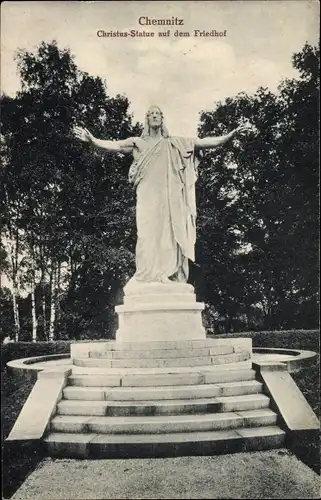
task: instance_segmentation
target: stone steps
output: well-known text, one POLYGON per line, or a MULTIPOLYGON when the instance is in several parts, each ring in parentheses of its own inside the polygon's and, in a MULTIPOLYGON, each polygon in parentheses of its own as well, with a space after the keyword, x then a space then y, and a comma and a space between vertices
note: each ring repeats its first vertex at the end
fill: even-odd
POLYGON ((204 348, 211 348, 215 349, 233 346, 234 352, 238 350, 249 350, 252 346, 250 339, 243 338, 239 339, 224 339, 204 338, 202 339, 174 340, 151 340, 130 342, 126 341, 122 342, 112 341, 86 342, 81 342, 71 345, 72 353, 76 353, 74 357, 82 356, 84 352, 103 352, 112 351, 116 352, 135 351, 176 350, 190 350, 204 348))
POLYGON ((207 340, 190 341, 182 347, 182 342, 147 342, 122 344, 118 349, 105 346, 80 348, 74 352, 72 373, 68 379, 50 426, 51 431, 45 440, 50 455, 64 457, 116 458, 121 457, 164 457, 186 455, 201 455, 273 448, 284 446, 285 433, 277 426, 277 415, 269 408, 270 398, 262 393, 263 384, 256 380, 247 346, 228 343, 221 345, 210 345, 207 340), (146 348, 153 343, 153 350, 146 348))
POLYGON ((213 398, 194 399, 141 401, 113 401, 61 400, 57 406, 57 415, 63 415, 127 416, 138 415, 175 415, 183 413, 209 413, 241 411, 259 409, 268 407, 270 401, 268 397, 263 394, 249 394, 251 395, 228 396, 224 396, 213 398))
POLYGON ((231 412, 211 414, 205 414, 158 416, 112 417, 92 417, 69 415, 59 415, 54 418, 51 423, 51 432, 77 433, 122 434, 157 434, 181 432, 192 432, 207 431, 248 427, 258 427, 276 424, 277 416, 274 412, 269 409, 259 409, 261 410, 240 411, 239 413, 231 412))
MULTIPOLYGON (((205 377, 211 378, 212 375, 218 372, 227 371, 231 371, 247 369, 248 370, 253 367, 250 359, 246 361, 241 361, 234 363, 230 363, 219 365, 191 366, 172 367, 126 368, 91 367, 77 366, 73 365, 72 370, 72 374, 97 375, 120 375, 125 383, 130 383, 127 381, 135 381, 135 377, 139 382, 131 385, 144 385, 143 380, 147 381, 147 385, 159 385, 158 382, 154 383, 157 378, 157 375, 160 375, 159 380, 162 380, 163 376, 167 377, 176 374, 178 375, 177 379, 183 380, 184 377, 192 379, 196 377, 201 380, 205 377), (146 380, 150 379, 150 383, 146 380)), ((180 382, 179 386, 185 383, 184 382, 180 382)), ((193 383, 205 383, 201 381, 193 383)), ((174 384, 170 384, 166 383, 166 385, 176 385, 174 384)))
POLYGON ((285 433, 277 426, 277 415, 269 408, 271 399, 263 393, 263 384, 256 380, 251 361, 251 345, 247 339, 207 339, 143 341, 143 334, 139 342, 124 342, 82 343, 72 346, 73 369, 50 424, 51 431, 45 440, 50 455, 64 457, 116 458, 121 457, 164 457, 184 455, 201 455, 273 448, 284 446, 285 433))
POLYGON ((73 375, 69 376, 68 381, 68 386, 93 387, 144 387, 157 387, 212 384, 254 380, 256 374, 247 361, 245 366, 229 370, 223 365, 220 370, 205 368, 205 370, 197 370, 182 368, 169 370, 167 369, 142 370, 134 372, 128 369, 124 372, 120 372, 110 369, 101 370, 97 373, 91 369, 81 369, 79 374, 79 367, 73 367, 73 375), (84 374, 82 370, 86 370, 84 374))
POLYGON ((144 349, 118 350, 97 350, 89 351, 89 358, 123 359, 152 359, 157 358, 161 359, 165 358, 183 358, 206 357, 230 354, 235 352, 232 345, 227 345, 221 346, 210 347, 212 346, 196 347, 187 349, 172 349, 168 348, 164 349, 144 349))
POLYGON ((44 441, 51 456, 85 458, 121 458, 156 457, 171 457, 189 455, 207 455, 263 450, 283 447, 286 433, 276 426, 265 426, 263 427, 247 428, 213 431, 152 434, 126 434, 68 433, 51 433, 44 441))
POLYGON ((190 398, 188 399, 207 398, 221 396, 229 396, 245 394, 253 394, 262 392, 262 384, 256 380, 240 381, 215 384, 192 385, 176 386, 154 387, 138 387, 130 388, 122 387, 118 388, 104 387, 93 387, 71 386, 66 387, 63 391, 63 398, 69 400, 126 400, 128 401, 174 399, 176 400, 190 398))
POLYGON ((162 358, 141 358, 110 359, 101 357, 91 358, 93 357, 74 358, 72 363, 76 366, 86 367, 119 368, 147 368, 178 367, 182 366, 191 367, 195 366, 220 365, 230 363, 235 363, 250 359, 250 353, 246 352, 241 353, 235 353, 222 355, 210 356, 210 355, 198 357, 184 357, 162 358))

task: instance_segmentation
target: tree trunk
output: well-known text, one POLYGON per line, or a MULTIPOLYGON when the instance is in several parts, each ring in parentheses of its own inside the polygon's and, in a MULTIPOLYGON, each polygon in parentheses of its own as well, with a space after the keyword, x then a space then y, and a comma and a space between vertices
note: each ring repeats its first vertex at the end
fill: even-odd
POLYGON ((32 246, 31 251, 32 263, 31 286, 31 307, 32 329, 32 342, 37 342, 37 331, 38 323, 36 311, 36 271, 35 250, 34 246, 32 246))
POLYGON ((35 295, 36 289, 36 281, 35 276, 34 261, 32 264, 33 266, 31 284, 31 307, 32 327, 32 342, 36 342, 37 340, 37 326, 36 305, 36 299, 35 295))
POLYGON ((56 269, 56 278, 55 282, 56 284, 55 291, 56 313, 55 318, 57 324, 59 322, 60 314, 60 293, 61 267, 61 263, 58 263, 58 265, 56 269))
POLYGON ((55 267, 56 266, 52 265, 50 277, 50 309, 49 330, 49 341, 53 341, 54 339, 54 329, 55 323, 56 307, 55 290, 56 286, 55 282, 56 278, 55 273, 55 267))
MULTIPOLYGON (((9 220, 8 228, 8 232, 6 235, 9 251, 10 277, 12 281, 12 293, 13 315, 14 329, 15 341, 18 342, 20 335, 20 322, 19 311, 18 296, 19 292, 18 281, 18 270, 19 266, 18 261, 20 248, 19 247, 20 242, 19 239, 19 233, 18 229, 15 225, 14 218, 14 214, 9 220)), ((5 195, 8 208, 9 206, 9 199, 7 190, 5 188, 5 195)))
POLYGON ((20 326, 19 309, 17 297, 18 297, 16 280, 14 277, 13 282, 13 289, 12 293, 13 309, 14 327, 15 337, 15 341, 18 342, 19 341, 20 333, 20 326))
POLYGON ((42 317, 43 331, 43 339, 48 340, 47 324, 46 311, 46 299, 45 278, 45 273, 44 262, 42 258, 41 263, 41 278, 40 282, 41 300, 42 317))
POLYGON ((15 341, 18 342, 20 335, 20 320, 19 316, 18 293, 18 281, 17 283, 18 268, 19 238, 18 231, 16 231, 14 241, 10 241, 10 250, 11 254, 10 258, 11 268, 11 273, 13 288, 12 292, 13 306, 14 329, 15 335, 15 341))
POLYGON ((31 293, 31 305, 32 325, 32 341, 35 342, 37 341, 37 323, 36 310, 35 291, 35 283, 33 283, 33 287, 31 293))
POLYGON ((77 262, 74 260, 72 252, 70 250, 69 257, 69 261, 70 277, 68 285, 69 292, 70 292, 74 289, 76 277, 77 266, 77 262))
POLYGON ((231 333, 232 320, 230 316, 227 314, 225 314, 224 321, 225 333, 231 333))
POLYGON ((46 298, 45 294, 44 287, 42 287, 42 306, 43 324, 43 331, 44 339, 48 339, 47 329, 46 310, 46 298))

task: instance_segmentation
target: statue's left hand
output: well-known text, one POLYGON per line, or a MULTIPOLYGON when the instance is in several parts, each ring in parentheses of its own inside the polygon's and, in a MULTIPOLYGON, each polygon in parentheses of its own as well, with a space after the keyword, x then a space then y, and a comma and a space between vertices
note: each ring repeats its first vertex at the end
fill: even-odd
POLYGON ((243 125, 239 125, 235 130, 235 133, 238 135, 245 135, 246 131, 247 133, 248 127, 246 125, 242 124, 243 125))
POLYGON ((235 134, 238 135, 243 136, 247 134, 247 133, 255 130, 255 127, 248 121, 243 121, 235 130, 235 134))

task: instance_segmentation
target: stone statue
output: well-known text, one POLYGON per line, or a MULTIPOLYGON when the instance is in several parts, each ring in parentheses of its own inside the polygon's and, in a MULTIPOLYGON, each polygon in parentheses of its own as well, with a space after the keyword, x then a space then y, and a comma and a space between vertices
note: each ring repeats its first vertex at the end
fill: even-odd
POLYGON ((159 107, 153 105, 146 114, 144 130, 140 137, 131 137, 123 141, 102 140, 95 138, 86 128, 74 127, 74 137, 110 152, 132 154, 134 159, 129 172, 129 181, 135 187, 137 196, 136 214, 137 232, 136 259, 136 271, 129 283, 160 283, 171 284, 175 282, 186 283, 188 276, 188 259, 194 262, 194 249, 196 233, 195 183, 197 179, 198 151, 207 148, 215 148, 226 143, 237 134, 243 134, 247 129, 246 125, 242 125, 225 135, 218 137, 196 138, 171 137, 164 123, 163 114, 159 107))

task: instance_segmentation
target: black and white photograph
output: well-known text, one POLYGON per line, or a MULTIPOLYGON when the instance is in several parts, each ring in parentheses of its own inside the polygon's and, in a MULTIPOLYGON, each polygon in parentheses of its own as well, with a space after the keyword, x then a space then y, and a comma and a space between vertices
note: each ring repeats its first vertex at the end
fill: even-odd
POLYGON ((4 1, 1 6, 0 330, 1 362, 2 498, 8 500, 214 499, 320 499, 319 230, 319 4, 316 0, 30 1, 4 1))

